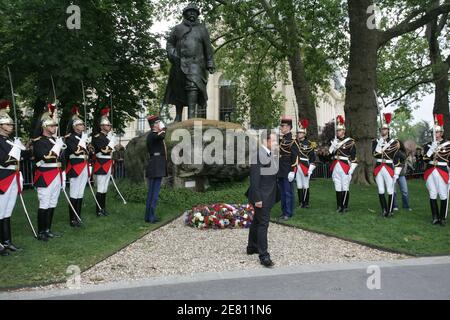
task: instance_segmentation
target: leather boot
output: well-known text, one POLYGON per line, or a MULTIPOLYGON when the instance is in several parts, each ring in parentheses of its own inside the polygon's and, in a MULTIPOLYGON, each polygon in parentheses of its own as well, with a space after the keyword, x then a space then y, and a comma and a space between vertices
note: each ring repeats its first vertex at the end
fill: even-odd
POLYGON ((303 207, 303 195, 304 197, 303 189, 299 189, 297 190, 298 192, 298 199, 299 205, 302 209, 303 207))
POLYGON ((349 199, 350 196, 349 191, 344 191, 342 192, 343 202, 343 211, 344 213, 348 211, 348 207, 349 199))
POLYGON ((77 220, 74 212, 71 206, 72 205, 75 209, 76 211, 76 199, 72 198, 70 198, 70 201, 71 205, 69 205, 69 218, 70 226, 72 227, 76 227, 77 225, 77 220))
POLYGON ((0 256, 8 256, 9 254, 9 253, 6 249, 1 243, 3 240, 3 219, 1 219, 0 222, 0 256))
POLYGON ((194 90, 190 91, 189 90, 187 94, 188 112, 188 118, 194 118, 197 116, 196 112, 198 96, 198 91, 194 90))
POLYGON ((38 219, 38 240, 47 241, 48 241, 48 238, 46 232, 45 233, 46 227, 46 213, 48 209, 38 209, 38 215, 37 213, 38 219))
POLYGON ((21 248, 16 246, 12 243, 11 228, 11 224, 10 217, 3 219, 3 224, 2 222, 3 232, 3 238, 2 240, 3 246, 11 251, 19 251, 23 250, 21 248))
POLYGON ((49 208, 47 212, 47 216, 46 233, 48 238, 60 238, 61 236, 61 235, 57 233, 53 233, 51 230, 52 223, 53 219, 54 213, 55 208, 49 208))
POLYGON ((102 208, 103 208, 102 213, 104 216, 108 216, 109 214, 106 210, 106 196, 107 194, 105 193, 100 194, 102 195, 102 200, 101 204, 102 208))
POLYGON ((438 208, 437 199, 430 199, 430 204, 432 215, 432 224, 435 225, 439 223, 438 210, 438 208))
POLYGON ((343 212, 343 207, 342 200, 343 200, 342 196, 342 192, 340 191, 336 191, 337 210, 335 211, 341 213, 343 212))
POLYGON ((310 195, 309 188, 305 188, 307 189, 304 189, 304 191, 306 194, 306 196, 304 197, 305 201, 304 199, 304 203, 303 207, 305 208, 309 208, 309 197, 310 195))
POLYGON ((439 223, 443 226, 445 225, 447 210, 448 210, 447 205, 448 205, 447 203, 448 199, 444 199, 446 200, 441 200, 440 214, 439 217, 439 223))
POLYGON ((391 217, 392 217, 394 213, 393 208, 393 195, 388 195, 388 216, 391 217))
MULTIPOLYGON (((102 200, 102 196, 101 196, 102 194, 97 192, 96 194, 96 198, 99 205, 103 208, 102 200)), ((97 217, 99 217, 103 216, 102 211, 98 205, 96 203, 96 213, 97 217)))
POLYGON ((379 199, 382 211, 382 213, 381 211, 382 216, 387 217, 388 213, 387 204, 385 196, 385 194, 379 194, 379 199))

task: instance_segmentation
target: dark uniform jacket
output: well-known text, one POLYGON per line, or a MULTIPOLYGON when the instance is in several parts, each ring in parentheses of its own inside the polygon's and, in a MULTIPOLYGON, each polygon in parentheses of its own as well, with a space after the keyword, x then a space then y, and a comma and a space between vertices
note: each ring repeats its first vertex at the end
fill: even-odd
POLYGON ((428 143, 423 146, 424 151, 424 155, 423 159, 426 165, 426 168, 424 174, 424 178, 426 181, 434 169, 437 169, 440 174, 446 183, 448 183, 449 177, 448 166, 450 159, 450 141, 446 141, 442 140, 443 141, 437 142, 438 146, 434 153, 430 156, 426 155, 431 146, 432 142, 428 143))
POLYGON ((79 176, 84 169, 88 164, 88 156, 89 158, 88 150, 79 146, 79 142, 82 135, 73 132, 65 136, 65 144, 67 145, 67 149, 65 150, 66 160, 66 174, 68 178, 74 178, 79 176))
POLYGON ((381 153, 375 151, 378 143, 376 139, 372 140, 372 149, 373 155, 376 161, 374 172, 375 177, 384 166, 392 177, 395 173, 395 167, 402 167, 402 164, 400 154, 400 142, 396 139, 389 138, 384 141, 389 146, 385 146, 381 153))
POLYGON ((159 178, 167 176, 167 152, 165 142, 164 140, 165 136, 165 130, 158 132, 151 131, 148 133, 146 142, 149 155, 149 159, 147 168, 146 173, 146 178, 159 178))
POLYGON ((354 139, 347 137, 341 139, 337 138, 338 142, 341 145, 337 149, 333 151, 332 156, 333 161, 330 168, 331 172, 333 171, 337 163, 339 163, 347 175, 350 169, 351 163, 357 163, 356 156, 356 148, 354 139))
POLYGON ((206 106, 207 96, 206 86, 208 77, 208 68, 214 68, 214 62, 213 57, 214 51, 212 47, 208 31, 205 26, 199 23, 194 24, 184 19, 183 23, 177 25, 173 28, 167 41, 166 47, 168 58, 172 65, 170 72, 164 100, 166 104, 181 105, 187 105, 187 97, 185 89, 186 84, 186 80, 194 82, 199 90, 199 97, 198 104, 201 106, 206 106))
POLYGON ((37 187, 48 187, 52 183, 55 178, 60 178, 61 171, 62 165, 61 159, 63 159, 63 150, 61 150, 60 155, 56 157, 56 154, 51 151, 54 145, 55 139, 52 137, 41 136, 33 140, 33 150, 35 163, 36 169, 35 167, 34 186, 37 187))
POLYGON ((7 141, 13 142, 13 140, 5 136, 0 135, 0 194, 4 194, 9 188, 12 183, 16 183, 15 179, 18 172, 19 166, 19 162, 7 154, 12 150, 12 146, 7 141))
POLYGON ((256 163, 250 165, 250 185, 246 193, 250 203, 253 205, 257 202, 263 201, 263 208, 271 209, 277 201, 278 202, 280 197, 278 192, 276 178, 277 180, 277 173, 276 163, 273 158, 274 157, 268 155, 264 148, 259 148, 259 150, 256 163), (266 170, 268 171, 261 171, 266 170))
POLYGON ((315 151, 312 144, 308 139, 304 139, 300 140, 295 138, 292 148, 292 153, 294 161, 292 165, 292 171, 297 171, 297 165, 299 165, 301 169, 305 176, 307 177, 310 164, 314 164, 316 160, 316 156, 315 151))
POLYGON ((280 150, 279 155, 279 170, 277 176, 279 178, 286 178, 291 170, 292 165, 295 161, 295 155, 292 154, 292 148, 294 141, 292 137, 292 133, 289 132, 283 136, 280 140, 279 146, 280 150))
POLYGON ((92 141, 92 145, 95 151, 94 159, 94 168, 93 173, 97 175, 103 175, 107 174, 110 169, 112 165, 112 155, 113 149, 109 147, 108 148, 109 140, 106 135, 102 131, 93 137, 92 141))

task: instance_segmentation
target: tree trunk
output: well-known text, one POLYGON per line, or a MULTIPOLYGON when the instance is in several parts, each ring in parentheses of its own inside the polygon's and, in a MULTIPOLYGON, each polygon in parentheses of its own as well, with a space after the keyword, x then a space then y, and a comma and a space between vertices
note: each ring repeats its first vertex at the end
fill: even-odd
POLYGON ((300 48, 296 47, 292 55, 288 59, 292 75, 292 81, 298 107, 297 113, 298 119, 303 118, 307 118, 309 121, 308 138, 313 141, 318 141, 318 133, 317 116, 315 106, 311 102, 311 92, 309 83, 306 78, 305 68, 301 59, 300 48))
MULTIPOLYGON (((429 51, 430 60, 432 64, 433 76, 435 87, 435 97, 433 111, 434 114, 443 114, 444 118, 445 138, 450 140, 450 124, 449 101, 449 90, 450 84, 448 75, 449 69, 449 64, 442 60, 441 50, 439 46, 438 38, 441 32, 440 32, 437 18, 434 18, 427 26, 427 32, 429 51)), ((435 1, 434 6, 439 6, 439 1, 435 1)))
POLYGON ((350 31, 351 37, 350 54, 348 74, 346 81, 346 96, 344 109, 346 116, 346 125, 348 134, 356 140, 358 167, 353 176, 353 182, 364 184, 369 184, 374 182, 372 173, 373 163, 373 157, 371 147, 371 140, 376 137, 377 127, 377 107, 374 92, 376 85, 377 51, 378 47, 378 33, 376 29, 371 30, 367 26, 367 22, 370 16, 366 9, 373 4, 373 0, 348 0, 348 7, 350 22, 350 31))

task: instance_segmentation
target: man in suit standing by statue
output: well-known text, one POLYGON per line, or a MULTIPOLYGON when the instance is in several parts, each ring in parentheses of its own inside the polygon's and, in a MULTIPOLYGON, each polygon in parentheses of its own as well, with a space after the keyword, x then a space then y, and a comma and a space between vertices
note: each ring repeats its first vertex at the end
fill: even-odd
POLYGON ((172 64, 166 89, 164 100, 164 104, 171 104, 176 106, 176 122, 181 121, 183 107, 188 105, 188 117, 191 118, 198 116, 197 111, 197 106, 206 108, 207 98, 208 100, 206 87, 208 79, 208 73, 214 73, 214 62, 213 57, 214 51, 212 47, 208 31, 204 25, 199 23, 198 18, 200 11, 195 5, 189 4, 183 11, 183 22, 173 28, 167 41, 166 47, 168 59, 172 64))
POLYGON ((272 152, 275 148, 277 137, 268 130, 261 137, 262 143, 258 148, 256 157, 251 157, 250 180, 250 186, 246 193, 251 204, 253 205, 255 212, 249 232, 247 251, 249 255, 258 253, 261 264, 266 267, 272 267, 274 264, 270 258, 268 251, 268 243, 267 234, 271 210, 277 201, 277 182, 276 177, 278 169, 278 165, 272 152))

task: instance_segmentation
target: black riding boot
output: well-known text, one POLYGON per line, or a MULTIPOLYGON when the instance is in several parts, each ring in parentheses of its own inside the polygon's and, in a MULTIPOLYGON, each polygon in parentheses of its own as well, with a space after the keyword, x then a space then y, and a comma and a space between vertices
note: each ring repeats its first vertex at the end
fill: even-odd
POLYGON ((187 92, 188 113, 188 118, 194 118, 197 116, 196 112, 198 96, 198 91, 194 90, 192 90, 187 92))
POLYGON ((55 208, 49 208, 47 211, 47 216, 46 233, 48 238, 60 238, 61 236, 61 235, 57 233, 53 233, 51 230, 52 223, 53 219, 54 213, 55 208))
POLYGON ((388 210, 386 201, 385 194, 379 194, 379 199, 382 211, 382 216, 387 217, 388 214, 388 210))
POLYGON ((2 240, 3 246, 11 251, 19 251, 22 249, 19 247, 15 246, 12 242, 11 230, 11 226, 10 217, 3 219, 2 228, 3 226, 3 236, 2 240))
POLYGON ((439 222, 441 225, 445 225, 446 217, 448 208, 447 207, 448 204, 447 203, 448 199, 444 199, 446 200, 441 200, 440 214, 439 218, 439 222))
POLYGON ((349 191, 344 191, 342 192, 343 202, 343 211, 344 213, 348 211, 349 195, 350 197, 349 191))
POLYGON ((342 202, 343 198, 342 196, 343 196, 341 191, 336 191, 337 210, 335 211, 341 213, 343 212, 343 206, 342 202))
POLYGON ((9 253, 6 249, 1 243, 3 240, 3 219, 1 219, 0 222, 0 256, 8 256, 9 254, 9 253))
POLYGON ((106 209, 106 198, 107 194, 105 193, 103 193, 102 196, 102 202, 101 204, 103 209, 103 213, 101 213, 105 216, 108 216, 109 214, 106 209))
POLYGON ((432 215, 432 224, 434 225, 439 223, 438 210, 438 208, 437 199, 430 199, 430 204, 432 215))
POLYGON ((393 216, 393 195, 388 195, 388 215, 389 217, 393 216))
POLYGON ((304 191, 305 190, 301 189, 296 190, 298 191, 298 197, 299 205, 302 209, 303 207, 303 201, 304 191))
POLYGON ((45 231, 46 229, 46 214, 48 209, 40 209, 39 207, 37 217, 38 215, 38 240, 47 241, 48 241, 48 237, 45 231))
POLYGON ((306 194, 304 198, 304 202, 303 207, 305 208, 309 208, 309 188, 303 189, 306 191, 304 191, 306 194))
POLYGON ((76 210, 77 210, 76 203, 77 199, 71 198, 70 199, 70 204, 72 205, 69 205, 69 218, 70 226, 73 227, 77 227, 78 223, 76 216, 72 207, 76 210))
POLYGON ((103 209, 102 198, 102 194, 97 192, 96 194, 96 198, 99 205, 97 205, 97 202, 96 205, 96 213, 97 217, 99 217, 103 216, 103 214, 102 210, 99 206, 100 205, 103 209))

